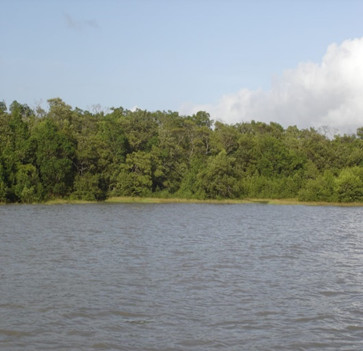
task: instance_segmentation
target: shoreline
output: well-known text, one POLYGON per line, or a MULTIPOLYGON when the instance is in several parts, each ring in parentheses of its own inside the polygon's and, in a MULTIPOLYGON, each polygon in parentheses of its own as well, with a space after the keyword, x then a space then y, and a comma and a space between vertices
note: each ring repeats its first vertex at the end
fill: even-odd
MULTIPOLYGON (((235 199, 207 199, 203 200, 199 199, 177 198, 140 197, 122 196, 120 197, 111 197, 105 200, 101 201, 76 200, 66 199, 54 199, 42 202, 31 203, 27 204, 36 205, 36 204, 45 205, 81 204, 114 204, 121 203, 125 204, 129 203, 140 204, 178 204, 176 203, 185 204, 255 204, 272 205, 292 205, 315 206, 355 207, 363 207, 363 202, 326 202, 318 201, 314 202, 300 201, 295 198, 285 199, 270 199, 266 198, 262 199, 255 198, 235 199)), ((0 205, 28 205, 25 203, 0 203, 0 205)))
POLYGON ((363 203, 359 202, 344 203, 336 202, 311 202, 299 201, 296 199, 258 199, 254 198, 236 199, 220 199, 222 200, 214 199, 201 200, 195 199, 167 198, 157 198, 147 197, 143 198, 139 197, 111 197, 103 202, 108 203, 155 203, 153 204, 162 203, 184 203, 217 204, 254 204, 277 205, 297 205, 320 206, 328 206, 351 207, 362 207, 363 203))
POLYGON ((42 204, 50 205, 63 204, 93 204, 102 203, 111 204, 124 203, 147 204, 173 204, 178 203, 189 204, 253 204, 276 205, 293 205, 316 206, 325 206, 348 207, 363 207, 363 202, 347 202, 343 203, 337 202, 313 202, 299 201, 296 199, 258 199, 254 198, 236 199, 210 199, 204 200, 196 199, 174 198, 140 197, 134 197, 126 196, 124 197, 111 197, 103 201, 93 201, 79 200, 59 199, 51 200, 41 203, 42 204))

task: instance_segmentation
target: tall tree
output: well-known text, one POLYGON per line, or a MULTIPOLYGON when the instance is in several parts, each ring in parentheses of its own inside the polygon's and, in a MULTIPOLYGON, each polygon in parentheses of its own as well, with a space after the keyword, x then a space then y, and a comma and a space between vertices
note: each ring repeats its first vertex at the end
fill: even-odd
POLYGON ((50 119, 45 120, 40 122, 34 131, 33 136, 37 146, 36 155, 36 165, 47 197, 63 197, 69 195, 72 190, 75 173, 75 141, 71 139, 63 133, 59 131, 54 121, 50 119))

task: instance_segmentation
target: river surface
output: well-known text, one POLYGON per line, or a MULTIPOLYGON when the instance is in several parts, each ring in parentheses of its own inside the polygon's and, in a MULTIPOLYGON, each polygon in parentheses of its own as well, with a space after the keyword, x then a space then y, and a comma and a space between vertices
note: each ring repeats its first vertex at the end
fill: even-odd
POLYGON ((138 350, 142 351, 191 350, 283 350, 363 350, 363 208, 284 206, 256 204, 225 205, 205 204, 91 204, 87 205, 0 205, 0 351, 77 350, 138 350))

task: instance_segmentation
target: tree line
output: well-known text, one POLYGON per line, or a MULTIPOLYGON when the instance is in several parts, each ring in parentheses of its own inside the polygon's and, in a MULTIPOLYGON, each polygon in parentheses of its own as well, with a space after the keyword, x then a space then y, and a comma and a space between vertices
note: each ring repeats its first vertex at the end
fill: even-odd
POLYGON ((363 127, 357 129, 356 134, 330 138, 312 128, 299 130, 295 125, 284 128, 277 123, 245 122, 232 125, 212 121, 208 113, 201 111, 191 116, 181 116, 177 112, 167 111, 150 112, 143 110, 130 111, 121 107, 113 108, 108 112, 91 112, 71 107, 59 98, 49 99, 49 111, 38 108, 34 110, 27 105, 14 101, 8 108, 4 102, 0 102, 0 202, 11 202, 31 203, 60 198, 102 201, 111 196, 147 196, 204 199, 275 198, 296 198, 303 201, 363 202, 363 127))

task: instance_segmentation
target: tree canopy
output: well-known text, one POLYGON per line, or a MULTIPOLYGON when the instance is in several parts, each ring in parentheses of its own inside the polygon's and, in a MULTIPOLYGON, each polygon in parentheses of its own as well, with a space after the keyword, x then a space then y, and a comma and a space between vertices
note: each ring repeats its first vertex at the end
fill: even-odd
POLYGON ((356 134, 329 138, 313 128, 299 130, 295 125, 285 128, 274 122, 268 124, 254 121, 231 125, 212 121, 208 113, 201 111, 191 116, 182 116, 172 111, 159 111, 153 112, 142 110, 130 111, 121 107, 113 108, 107 113, 100 111, 92 112, 70 107, 59 98, 48 100, 49 106, 48 112, 41 109, 34 111, 28 106, 14 101, 8 109, 4 102, 0 102, 0 202, 16 202, 29 203, 58 198, 93 200, 103 200, 111 196, 149 196, 206 199, 247 198, 296 198, 306 201, 363 202, 363 127, 358 128, 356 134))

